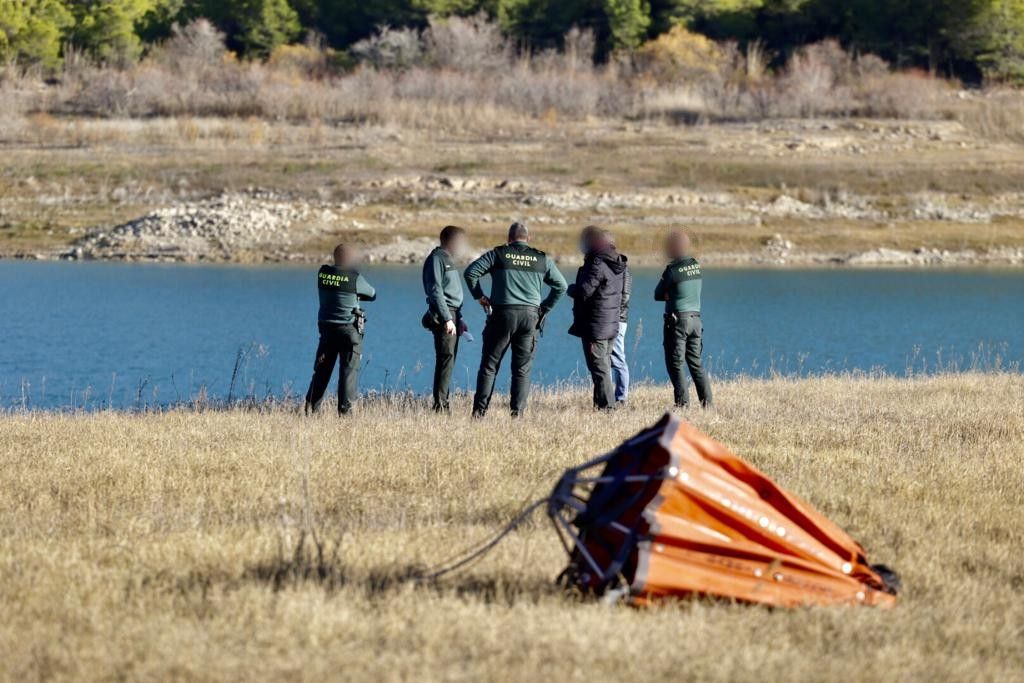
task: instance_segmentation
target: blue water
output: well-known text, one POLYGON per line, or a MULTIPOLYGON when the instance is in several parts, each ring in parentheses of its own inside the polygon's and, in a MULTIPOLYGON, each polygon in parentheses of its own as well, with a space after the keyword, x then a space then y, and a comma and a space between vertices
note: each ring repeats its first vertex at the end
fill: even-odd
MULTIPOLYGON (((0 262, 0 406, 49 408, 163 405, 193 398, 203 390, 212 398, 226 398, 239 350, 243 353, 233 390, 234 396, 302 395, 310 375, 316 339, 315 268, 0 262)), ((714 376, 816 373, 855 370, 902 373, 1001 366, 1019 368, 1024 358, 1024 273, 1009 271, 872 271, 710 270, 706 273, 704 306, 705 350, 714 376)), ((363 273, 378 288, 379 300, 366 306, 370 315, 362 384, 364 390, 429 390, 432 361, 431 337, 418 326, 425 307, 417 268, 366 268, 363 273)), ((635 379, 665 381, 660 338, 661 310, 651 298, 657 271, 636 272, 636 296, 628 342, 635 379)), ((556 309, 539 348, 533 379, 542 384, 579 380, 585 373, 577 339, 566 336, 571 308, 567 300, 556 309)), ((478 341, 463 346, 455 378, 458 389, 471 389, 478 359, 483 313, 473 304, 467 306, 467 319, 478 341)), ((507 367, 498 388, 507 391, 507 367)))

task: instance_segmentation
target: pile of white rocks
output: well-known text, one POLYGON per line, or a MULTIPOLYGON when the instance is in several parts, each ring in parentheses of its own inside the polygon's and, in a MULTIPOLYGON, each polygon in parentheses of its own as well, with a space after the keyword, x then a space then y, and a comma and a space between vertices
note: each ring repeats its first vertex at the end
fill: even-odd
POLYGON ((370 263, 407 264, 421 263, 436 245, 436 240, 424 237, 409 239, 399 236, 391 242, 367 248, 364 252, 365 260, 370 263))
POLYGON ((852 255, 837 262, 852 266, 965 266, 988 265, 1024 265, 1024 248, 1014 247, 1005 247, 995 248, 984 251, 967 250, 953 251, 922 247, 910 251, 880 248, 852 255))
MULTIPOLYGON (((329 224, 338 217, 331 208, 283 198, 268 192, 255 191, 247 193, 226 193, 210 199, 161 208, 130 222, 105 230, 94 231, 76 242, 66 257, 90 259, 143 259, 184 261, 229 259, 246 252, 263 252, 280 256, 300 236, 291 228, 300 223, 329 224)), ((302 240, 308 239, 309 231, 302 231, 302 240)))

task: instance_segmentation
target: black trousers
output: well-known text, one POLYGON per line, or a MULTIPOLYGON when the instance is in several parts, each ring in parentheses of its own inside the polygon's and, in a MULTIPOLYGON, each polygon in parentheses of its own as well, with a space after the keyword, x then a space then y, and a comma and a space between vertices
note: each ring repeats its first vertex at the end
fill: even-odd
POLYGON ((437 412, 450 412, 450 389, 452 377, 456 362, 460 340, 458 331, 461 320, 461 313, 455 309, 451 309, 452 318, 456 325, 456 334, 447 334, 443 326, 433 330, 435 358, 435 366, 433 380, 433 409, 437 412))
POLYGON ((526 409, 530 391, 530 376, 539 333, 538 327, 540 319, 539 308, 526 306, 496 307, 488 319, 483 332, 483 344, 481 364, 478 372, 473 411, 475 416, 482 417, 487 412, 493 392, 495 379, 504 356, 510 347, 512 351, 511 412, 514 417, 520 416, 526 409))
POLYGON ((614 396, 615 390, 611 366, 611 353, 614 340, 594 340, 582 339, 582 345, 587 367, 593 381, 593 400, 596 409, 606 409, 612 406, 615 400, 614 396))
POLYGON ((707 407, 713 402, 710 384, 702 364, 703 338, 702 320, 699 313, 678 313, 665 316, 664 331, 664 346, 666 367, 673 386, 675 406, 686 407, 689 403, 689 393, 686 373, 687 369, 693 380, 701 405, 707 407))
POLYGON ((348 414, 358 396, 358 381, 362 351, 363 335, 358 332, 354 325, 334 325, 320 323, 320 340, 317 349, 313 375, 306 397, 306 411, 315 413, 320 407, 322 400, 331 380, 336 362, 340 361, 338 388, 338 410, 341 415, 348 414))

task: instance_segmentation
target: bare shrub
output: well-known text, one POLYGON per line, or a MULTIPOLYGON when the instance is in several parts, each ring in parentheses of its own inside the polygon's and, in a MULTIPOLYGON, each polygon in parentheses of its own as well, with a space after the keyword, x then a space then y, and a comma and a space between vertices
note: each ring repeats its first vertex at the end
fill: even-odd
POLYGON ((878 76, 884 76, 890 73, 891 70, 889 65, 884 59, 873 54, 864 54, 857 57, 854 67, 858 78, 866 78, 878 76))
POLYGON ((0 118, 12 119, 23 115, 31 110, 33 101, 38 93, 46 91, 43 82, 28 78, 12 69, 0 71, 0 118))
POLYGON ((1024 143, 1024 94, 1015 90, 996 90, 968 101, 968 104, 961 109, 958 118, 969 131, 982 138, 999 142, 1024 143))
POLYGON ((224 63, 227 58, 224 35, 206 19, 198 19, 184 26, 174 25, 172 29, 172 36, 155 50, 150 60, 169 71, 202 79, 209 71, 216 69, 224 63))
POLYGON ((500 80, 494 84, 499 102, 505 106, 513 106, 533 116, 542 116, 554 111, 566 116, 578 117, 600 112, 603 82, 592 75, 567 78, 562 70, 557 68, 534 69, 524 60, 517 67, 511 76, 500 80))
POLYGON ((746 58, 735 43, 730 42, 719 46, 720 52, 716 68, 699 82, 699 89, 711 111, 722 117, 733 119, 747 118, 749 112, 747 106, 746 58))
POLYGON ((592 30, 584 29, 574 26, 565 35, 562 55, 566 66, 569 71, 592 71, 597 44, 596 36, 592 30))
POLYGON ((132 110, 131 101, 135 95, 133 74, 128 71, 98 67, 88 67, 77 71, 73 76, 65 77, 65 83, 68 87, 68 94, 64 106, 72 112, 100 116, 127 116, 137 113, 132 110))
POLYGON ((423 37, 426 62, 440 68, 466 71, 499 71, 508 66, 511 53, 510 46, 496 23, 489 21, 484 13, 469 18, 451 17, 443 19, 431 18, 429 27, 423 37))
POLYGON ((847 83, 852 72, 852 60, 835 41, 827 41, 802 48, 791 57, 780 80, 781 91, 786 95, 780 102, 782 113, 804 117, 812 117, 830 113, 844 113, 849 110, 849 99, 842 87, 847 83))
POLYGON ((384 26, 377 34, 358 42, 351 47, 351 51, 359 60, 379 69, 405 69, 419 64, 423 58, 424 50, 423 40, 419 32, 412 28, 394 29, 384 26))
MULTIPOLYGON (((594 66, 595 35, 575 27, 565 35, 564 50, 516 54, 497 24, 479 15, 467 18, 432 19, 427 31, 385 29, 352 47, 351 55, 333 52, 314 37, 305 44, 277 48, 266 62, 240 61, 225 48, 224 35, 204 19, 173 29, 173 35, 140 63, 119 71, 99 66, 68 48, 60 82, 54 86, 7 69, 0 80, 0 101, 8 118, 32 111, 99 116, 131 117, 164 116, 260 118, 308 122, 347 122, 410 126, 498 126, 510 119, 548 121, 597 117, 670 116, 676 120, 722 119, 749 120, 777 117, 847 116, 932 117, 946 114, 947 85, 922 74, 892 72, 882 59, 869 55, 854 58, 833 40, 803 47, 778 73, 769 69, 771 58, 760 43, 751 43, 743 51, 734 43, 717 43, 678 26, 630 55, 618 52, 607 65, 594 66)), ((1014 131, 1013 108, 992 105, 992 111, 973 115, 983 129, 998 125, 1014 131)))
POLYGON ((936 118, 944 116, 942 100, 949 90, 948 85, 942 81, 922 72, 894 72, 865 76, 855 85, 855 95, 858 115, 891 118, 936 118))
POLYGON ((322 35, 312 32, 302 45, 282 45, 275 49, 267 60, 267 66, 274 72, 294 79, 323 80, 343 71, 352 63, 350 57, 343 53, 339 53, 327 46, 322 35))

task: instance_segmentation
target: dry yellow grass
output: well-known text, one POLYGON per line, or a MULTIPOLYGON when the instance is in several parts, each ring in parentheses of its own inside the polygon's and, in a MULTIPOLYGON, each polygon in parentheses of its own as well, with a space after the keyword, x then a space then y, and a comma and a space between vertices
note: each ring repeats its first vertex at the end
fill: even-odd
POLYGON ((564 468, 609 448, 658 417, 667 392, 644 387, 631 408, 608 417, 590 413, 584 393, 539 395, 530 416, 514 424, 500 411, 481 424, 461 416, 439 421, 418 407, 366 406, 354 421, 244 412, 152 415, 9 415, 0 419, 0 672, 6 680, 75 679, 668 680, 1021 680, 1024 675, 1024 380, 1018 375, 969 375, 919 379, 835 378, 729 382, 718 387, 719 410, 688 417, 827 513, 866 545, 873 560, 888 562, 902 572, 906 591, 897 610, 811 609, 792 612, 701 601, 643 610, 583 603, 562 596, 550 583, 564 561, 554 535, 539 516, 481 563, 431 588, 402 580, 411 565, 433 564, 496 528, 526 501, 544 495, 564 468), (311 556, 291 567, 292 550, 308 516, 329 549, 322 563, 311 556))

